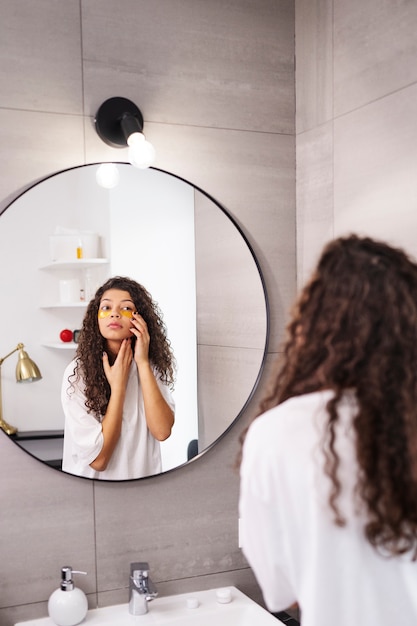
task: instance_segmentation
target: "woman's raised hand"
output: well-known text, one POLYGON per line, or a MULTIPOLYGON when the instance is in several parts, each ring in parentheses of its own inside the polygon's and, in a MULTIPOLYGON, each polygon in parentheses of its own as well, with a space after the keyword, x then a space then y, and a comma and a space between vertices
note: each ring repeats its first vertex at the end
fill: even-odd
POLYGON ((149 359, 149 351, 150 337, 146 322, 139 313, 134 313, 132 320, 133 327, 129 330, 136 336, 136 341, 134 355, 135 361, 139 367, 141 362, 147 362, 149 359))
POLYGON ((121 344, 119 351, 113 365, 110 365, 107 353, 103 352, 103 365, 105 374, 112 391, 117 388, 125 389, 127 384, 131 363, 133 358, 130 339, 124 339, 121 344))

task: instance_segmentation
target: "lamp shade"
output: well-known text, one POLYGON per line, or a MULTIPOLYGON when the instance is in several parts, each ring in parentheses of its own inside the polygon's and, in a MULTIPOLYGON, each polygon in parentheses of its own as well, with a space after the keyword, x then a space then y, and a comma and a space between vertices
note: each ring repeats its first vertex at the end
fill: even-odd
POLYGON ((24 350, 24 343, 19 343, 16 348, 15 348, 5 356, 0 358, 0 428, 9 435, 13 435, 17 433, 17 428, 7 423, 3 418, 3 416, 1 382, 1 367, 4 361, 13 354, 18 351, 18 362, 16 368, 16 382, 34 382, 42 378, 40 371, 36 364, 32 360, 24 350))
POLYGON ((16 378, 17 382, 33 382, 41 379, 42 377, 39 369, 32 359, 28 355, 26 351, 19 347, 18 362, 16 368, 16 378))

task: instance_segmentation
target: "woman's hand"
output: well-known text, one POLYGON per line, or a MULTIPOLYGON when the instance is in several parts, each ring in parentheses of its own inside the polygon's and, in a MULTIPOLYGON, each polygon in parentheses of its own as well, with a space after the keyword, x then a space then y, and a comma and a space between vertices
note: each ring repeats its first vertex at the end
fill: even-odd
POLYGON ((130 339, 124 339, 121 344, 119 351, 113 365, 110 365, 107 353, 103 352, 103 366, 106 377, 112 391, 116 389, 125 389, 127 384, 132 358, 131 342, 130 339))
POLYGON ((106 412, 102 419, 103 446, 100 452, 94 461, 89 465, 97 471, 104 471, 107 467, 118 441, 120 437, 123 414, 123 407, 128 379, 133 356, 131 346, 131 338, 122 340, 119 351, 113 365, 110 365, 107 353, 103 353, 103 368, 111 389, 111 393, 106 412))
POLYGON ((135 335, 136 339, 134 354, 135 363, 139 366, 141 363, 149 362, 149 353, 150 337, 146 322, 139 313, 134 313, 132 320, 133 327, 130 329, 133 335, 135 335))

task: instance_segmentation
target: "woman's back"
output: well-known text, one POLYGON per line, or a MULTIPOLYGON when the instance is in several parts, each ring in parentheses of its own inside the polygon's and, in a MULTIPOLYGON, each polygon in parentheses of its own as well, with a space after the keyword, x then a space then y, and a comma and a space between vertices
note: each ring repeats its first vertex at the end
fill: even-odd
POLYGON ((335 394, 331 391, 321 391, 293 397, 273 408, 255 421, 249 430, 244 445, 241 469, 241 487, 240 510, 243 550, 261 586, 267 606, 273 612, 284 610, 296 601, 300 605, 303 626, 351 626, 355 624, 391 626, 398 621, 403 626, 417 625, 417 563, 409 556, 382 556, 367 540, 364 533, 365 514, 363 502, 355 496, 355 486, 359 471, 355 449, 355 431, 351 423, 358 409, 353 391, 345 393, 338 408, 338 423, 336 429, 336 450, 339 460, 337 475, 342 488, 337 501, 339 511, 346 521, 344 526, 336 525, 329 501, 332 483, 324 471, 325 459, 322 450, 324 429, 328 420, 327 403, 335 394))
POLYGON ((404 251, 366 237, 351 236, 335 239, 325 247, 313 275, 300 294, 287 329, 288 335, 260 408, 263 414, 251 425, 243 448, 241 510, 243 533, 243 549, 258 578, 270 610, 279 611, 298 601, 302 612, 303 626, 368 625, 417 624, 417 562, 411 559, 417 555, 417 264, 404 251))

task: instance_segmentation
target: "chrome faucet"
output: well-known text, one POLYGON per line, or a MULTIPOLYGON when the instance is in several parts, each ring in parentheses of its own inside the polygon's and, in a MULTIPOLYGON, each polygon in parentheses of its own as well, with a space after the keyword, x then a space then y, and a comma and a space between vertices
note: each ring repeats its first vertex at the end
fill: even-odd
POLYGON ((130 576, 129 599, 129 613, 133 615, 142 615, 148 613, 148 602, 155 598, 158 594, 154 585, 149 577, 149 564, 146 562, 136 562, 130 564, 130 576))

